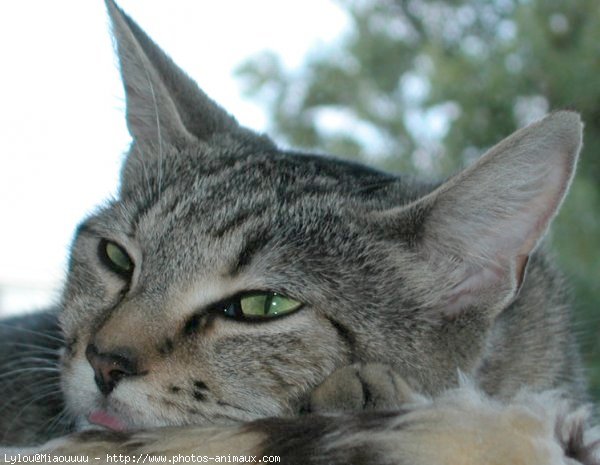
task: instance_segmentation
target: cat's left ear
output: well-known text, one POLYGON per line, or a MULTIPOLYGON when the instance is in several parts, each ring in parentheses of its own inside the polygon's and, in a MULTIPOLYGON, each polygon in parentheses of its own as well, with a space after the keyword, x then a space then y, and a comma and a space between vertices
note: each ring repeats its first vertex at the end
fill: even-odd
POLYGON ((111 0, 105 0, 113 28, 113 34, 116 44, 125 91, 126 99, 127 125, 131 134, 137 144, 158 147, 164 142, 175 146, 195 138, 203 140, 216 133, 232 132, 240 130, 237 121, 213 101, 150 39, 144 31, 111 0))
POLYGON ((562 111, 551 114, 542 120, 515 133, 491 149, 473 165, 447 181, 431 193, 410 205, 382 213, 387 228, 409 230, 405 235, 416 258, 420 263, 413 276, 407 276, 407 287, 420 288, 430 307, 448 316, 455 316, 469 308, 485 309, 492 315, 509 304, 518 292, 523 281, 529 257, 540 241, 563 201, 573 176, 582 140, 582 125, 578 113, 562 111))

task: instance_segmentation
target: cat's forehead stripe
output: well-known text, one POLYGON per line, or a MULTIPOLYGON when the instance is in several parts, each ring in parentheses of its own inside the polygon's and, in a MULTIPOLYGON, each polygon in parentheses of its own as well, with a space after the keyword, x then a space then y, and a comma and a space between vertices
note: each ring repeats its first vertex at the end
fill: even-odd
POLYGON ((246 237, 243 242, 237 258, 234 263, 234 265, 230 270, 230 275, 234 276, 237 274, 250 263, 253 257, 266 246, 270 239, 270 236, 265 232, 260 232, 246 237))

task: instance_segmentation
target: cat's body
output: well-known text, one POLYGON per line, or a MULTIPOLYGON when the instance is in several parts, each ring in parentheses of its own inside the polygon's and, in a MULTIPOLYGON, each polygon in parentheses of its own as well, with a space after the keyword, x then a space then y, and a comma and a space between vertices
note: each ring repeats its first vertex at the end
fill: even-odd
MULTIPOLYGON (((123 168, 119 196, 81 224, 76 235, 59 320, 66 347, 61 357, 61 386, 68 415, 61 423, 39 411, 39 399, 25 405, 9 401, 0 428, 9 444, 48 439, 46 434, 103 426, 110 431, 89 431, 42 449, 74 453, 203 453, 217 452, 285 455, 285 463, 424 463, 517 463, 568 463, 565 454, 593 464, 580 436, 586 412, 570 410, 585 398, 585 383, 570 324, 570 307, 562 281, 538 245, 569 187, 581 141, 581 124, 576 113, 558 112, 504 140, 473 166, 444 183, 432 184, 396 177, 344 161, 278 150, 269 139, 244 129, 200 91, 112 1, 108 1, 127 97, 127 120, 134 142, 123 168), (446 392, 458 386, 461 372, 477 386, 446 392), (480 397, 478 389, 506 404, 480 397)), ((8 330, 7 340, 25 332, 8 330)), ((14 360, 14 347, 4 358, 14 360)))

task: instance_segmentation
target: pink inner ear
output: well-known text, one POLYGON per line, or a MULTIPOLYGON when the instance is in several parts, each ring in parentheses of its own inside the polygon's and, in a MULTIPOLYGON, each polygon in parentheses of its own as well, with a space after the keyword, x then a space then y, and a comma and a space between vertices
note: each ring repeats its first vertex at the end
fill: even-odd
POLYGON ((516 268, 516 279, 517 289, 515 295, 519 292, 522 286, 524 279, 527 267, 529 260, 529 255, 518 255, 515 262, 516 268))
POLYGON ((503 268, 497 265, 490 263, 488 266, 469 272, 464 279, 450 290, 443 305, 443 311, 446 316, 452 318, 456 316, 465 309, 482 303, 482 301, 489 302, 489 292, 500 291, 507 279, 507 274, 511 272, 509 267, 503 268))
POLYGON ((528 255, 518 255, 512 263, 504 258, 496 263, 490 263, 486 266, 473 270, 466 270, 464 279, 450 290, 443 306, 443 311, 446 316, 452 318, 468 307, 480 305, 484 302, 498 304, 498 299, 489 299, 489 293, 504 294, 507 288, 507 284, 514 278, 513 291, 511 295, 506 295, 504 304, 506 305, 517 296, 522 286, 529 257, 528 255))

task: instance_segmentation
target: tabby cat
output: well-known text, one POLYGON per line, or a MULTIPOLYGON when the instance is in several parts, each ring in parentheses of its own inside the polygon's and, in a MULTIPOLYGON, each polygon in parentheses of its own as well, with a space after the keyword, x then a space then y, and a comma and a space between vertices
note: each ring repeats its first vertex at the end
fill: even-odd
POLYGON ((18 453, 40 452, 89 457, 95 463, 115 463, 111 454, 124 454, 132 461, 157 457, 207 457, 280 458, 284 464, 593 464, 598 458, 585 400, 585 381, 571 329, 569 300, 562 280, 539 245, 570 186, 581 144, 582 125, 576 112, 557 112, 505 139, 470 167, 442 183, 422 182, 324 156, 279 149, 270 139, 242 127, 198 88, 112 0, 107 0, 126 93, 127 121, 133 142, 122 169, 119 195, 82 222, 76 232, 60 309, 2 324, 3 394, 0 432, 7 447, 0 454, 7 462, 18 453))

